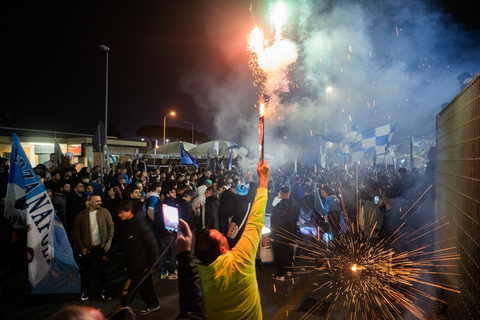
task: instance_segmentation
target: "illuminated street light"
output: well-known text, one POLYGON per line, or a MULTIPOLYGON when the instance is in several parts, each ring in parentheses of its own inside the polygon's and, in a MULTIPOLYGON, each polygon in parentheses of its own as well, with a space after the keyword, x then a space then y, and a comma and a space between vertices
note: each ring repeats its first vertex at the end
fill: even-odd
POLYGON ((171 113, 165 116, 164 119, 164 126, 163 141, 164 146, 166 142, 166 135, 165 137, 166 130, 165 132, 166 126, 166 118, 169 116, 174 116, 175 114, 175 112, 171 112, 171 113))

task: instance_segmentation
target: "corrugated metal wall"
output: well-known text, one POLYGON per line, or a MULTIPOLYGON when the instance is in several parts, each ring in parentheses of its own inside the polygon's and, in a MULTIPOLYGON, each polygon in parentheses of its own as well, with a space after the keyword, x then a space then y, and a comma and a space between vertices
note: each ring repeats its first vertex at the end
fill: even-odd
MULTIPOLYGON (((446 292, 448 314, 451 319, 480 319, 480 72, 461 93, 437 116, 436 131, 436 143, 437 151, 436 160, 435 207, 437 219, 447 216, 449 224, 439 229, 435 236, 437 241, 444 241, 437 245, 437 249, 455 246, 461 258, 453 263, 457 267, 439 267, 439 271, 460 273, 460 276, 442 276, 442 282, 459 287, 461 294, 446 292)), ((451 265, 450 260, 447 264, 451 265)))

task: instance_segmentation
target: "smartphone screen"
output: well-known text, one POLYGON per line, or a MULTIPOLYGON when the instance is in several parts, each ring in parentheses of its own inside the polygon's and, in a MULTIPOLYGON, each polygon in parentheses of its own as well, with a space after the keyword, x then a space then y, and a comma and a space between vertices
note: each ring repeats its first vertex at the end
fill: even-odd
POLYGON ((375 196, 374 201, 375 204, 378 204, 379 201, 379 197, 377 196, 375 196))
POLYGON ((163 211, 164 221, 165 227, 167 230, 176 232, 178 229, 179 220, 178 209, 177 207, 172 207, 165 204, 162 205, 163 211))

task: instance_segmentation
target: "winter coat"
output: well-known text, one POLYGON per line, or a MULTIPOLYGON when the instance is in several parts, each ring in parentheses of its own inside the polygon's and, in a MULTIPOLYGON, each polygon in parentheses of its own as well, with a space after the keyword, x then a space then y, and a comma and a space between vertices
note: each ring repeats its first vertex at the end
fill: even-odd
POLYGON ((219 218, 218 213, 219 201, 215 196, 211 196, 206 199, 205 206, 205 226, 211 229, 220 230, 219 227, 219 218))
POLYGON ((195 215, 193 209, 188 201, 182 198, 178 200, 179 216, 180 219, 182 219, 189 224, 190 229, 193 230, 195 226, 195 215))
MULTIPOLYGON (((73 227, 73 239, 74 245, 77 249, 82 250, 85 248, 90 251, 92 247, 91 240, 90 216, 89 209, 87 208, 80 212, 76 215, 73 227)), ((107 209, 103 208, 98 208, 96 213, 96 217, 99 231, 100 235, 100 247, 104 247, 107 241, 111 241, 113 239, 114 231, 114 225, 111 214, 107 209)))
POLYGON ((66 231, 70 238, 71 237, 73 224, 74 224, 75 216, 81 211, 86 208, 86 197, 83 195, 78 195, 73 189, 66 197, 66 208, 65 206, 66 214, 66 231))
POLYGON ((238 195, 230 190, 225 190, 222 194, 219 201, 219 215, 220 223, 226 225, 228 224, 228 219, 233 216, 235 206, 237 199, 238 195))
POLYGON ((128 274, 137 274, 147 270, 154 265, 158 257, 159 252, 158 243, 152 231, 143 218, 135 214, 134 217, 128 220, 123 221, 119 234, 118 240, 114 245, 107 253, 106 257, 109 258, 118 252, 124 252, 124 261, 128 274))
POLYGON ((271 216, 270 223, 271 230, 270 237, 276 240, 284 239, 277 234, 286 232, 296 235, 297 229, 297 223, 299 215, 299 210, 292 199, 282 199, 274 208, 271 216))

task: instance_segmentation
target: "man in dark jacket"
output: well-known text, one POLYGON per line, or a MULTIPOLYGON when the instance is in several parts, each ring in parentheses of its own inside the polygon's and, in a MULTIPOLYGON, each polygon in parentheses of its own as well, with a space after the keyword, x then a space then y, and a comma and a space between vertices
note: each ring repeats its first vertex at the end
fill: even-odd
MULTIPOLYGON (((166 260, 167 254, 165 253, 162 257, 160 262, 161 270, 161 279, 176 280, 179 278, 176 272, 176 251, 175 246, 170 246, 170 263, 167 269, 166 260)), ((178 202, 176 198, 176 190, 174 184, 169 184, 164 188, 165 192, 165 197, 162 204, 165 205, 178 208, 178 202)), ((169 245, 173 240, 172 236, 166 232, 164 223, 163 209, 160 223, 164 225, 160 226, 164 235, 159 238, 159 241, 162 252, 167 249, 169 245)))
POLYGON ((72 229, 75 218, 78 212, 83 211, 86 207, 86 198, 84 194, 85 192, 85 188, 82 182, 76 182, 73 186, 71 185, 72 189, 70 193, 66 196, 66 231, 68 236, 71 241, 72 237, 72 229))
POLYGON ((194 230, 195 222, 195 214, 191 205, 191 202, 195 193, 191 190, 185 190, 182 196, 182 198, 177 200, 178 202, 179 214, 179 218, 184 220, 189 226, 190 230, 194 230))
POLYGON ((226 237, 229 242, 230 248, 233 248, 239 240, 245 228, 246 222, 252 206, 257 190, 257 185, 253 182, 251 173, 248 173, 249 189, 244 185, 237 185, 236 192, 238 196, 234 209, 234 212, 232 220, 227 231, 226 237))
POLYGON ((68 183, 64 182, 63 182, 61 183, 60 184, 60 191, 58 192, 54 192, 53 195, 52 203, 57 213, 58 218, 61 220, 64 226, 66 225, 66 208, 67 196, 70 192, 71 191, 71 187, 68 183))
POLYGON ((214 190, 212 186, 208 187, 205 193, 206 200, 205 205, 205 224, 204 222, 205 227, 207 227, 211 229, 219 230, 219 218, 218 213, 219 201, 214 195, 214 190))
POLYGON ((113 256, 117 252, 123 251, 124 255, 124 261, 127 271, 128 276, 131 280, 124 304, 127 305, 132 301, 138 288, 141 297, 146 304, 146 308, 139 313, 145 315, 158 310, 160 307, 154 289, 152 277, 150 273, 150 268, 156 263, 158 256, 158 245, 154 235, 144 218, 135 215, 139 211, 138 204, 134 201, 126 201, 119 204, 117 209, 118 215, 123 221, 118 240, 104 258, 107 260, 113 256))
POLYGON ((220 232, 225 235, 227 234, 229 223, 229 218, 233 217, 234 208, 236 203, 237 198, 236 189, 236 184, 227 185, 225 190, 222 194, 219 201, 219 209, 220 232))
MULTIPOLYGON (((321 217, 319 213, 315 209, 315 199, 313 195, 313 187, 308 185, 305 187, 304 196, 298 201, 299 209, 299 224, 301 235, 303 240, 303 244, 298 247, 309 248, 311 243, 316 239, 319 240, 318 227, 320 225, 321 217)), ((306 254, 305 250, 302 250, 304 255, 306 254)))
POLYGON ((275 206, 271 216, 270 224, 271 228, 270 236, 273 241, 273 247, 275 259, 275 264, 277 269, 277 273, 271 275, 273 279, 280 281, 285 281, 285 267, 290 266, 292 261, 292 247, 289 243, 288 238, 296 235, 298 218, 299 216, 299 211, 293 200, 290 199, 290 192, 288 187, 284 186, 280 190, 281 201, 275 206), (285 234, 287 238, 283 237, 280 234, 285 234))

